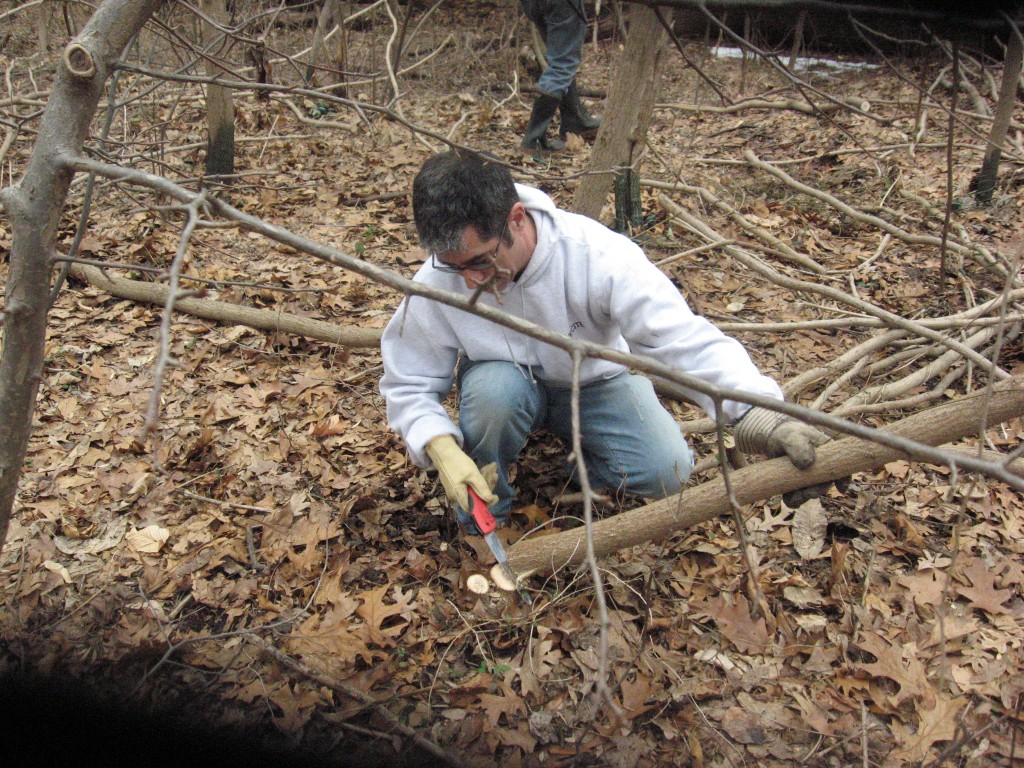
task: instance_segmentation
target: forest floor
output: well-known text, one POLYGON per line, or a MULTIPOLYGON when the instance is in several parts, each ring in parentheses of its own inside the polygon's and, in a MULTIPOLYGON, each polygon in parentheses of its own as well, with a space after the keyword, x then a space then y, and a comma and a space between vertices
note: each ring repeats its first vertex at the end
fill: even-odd
MULTIPOLYGON (((822 548, 800 554, 794 546, 794 513, 776 497, 742 509, 766 614, 752 607, 749 570, 732 517, 719 519, 600 561, 608 599, 607 667, 616 707, 594 697, 601 635, 593 584, 585 568, 531 581, 532 607, 495 593, 480 597, 465 590, 466 576, 489 568, 487 548, 459 536, 434 475, 414 467, 386 423, 378 382, 380 353, 175 314, 157 433, 140 438, 152 385, 162 307, 124 300, 72 279, 54 303, 36 426, 1 562, 0 665, 83 682, 87 696, 111 696, 124 707, 120 736, 100 740, 110 722, 86 720, 58 695, 18 705, 83 753, 87 730, 108 750, 122 744, 185 756, 201 727, 255 730, 248 747, 216 736, 223 753, 274 744, 311 753, 320 765, 439 765, 442 759, 393 725, 410 729, 455 761, 472 766, 1008 766, 1024 752, 1016 733, 1024 684, 1024 496, 1005 484, 916 462, 892 461, 820 501, 822 548), (158 731, 148 748, 122 724, 149 710, 187 715, 183 731, 158 731)), ((893 237, 749 165, 746 149, 803 182, 920 235, 941 235, 947 194, 945 87, 934 90, 924 135, 916 134, 921 102, 911 83, 930 85, 946 62, 938 50, 858 69, 802 71, 809 83, 838 98, 862 100, 870 110, 816 115, 779 107, 713 111, 720 103, 670 46, 643 168, 645 229, 636 235, 653 261, 667 260, 707 242, 669 216, 662 194, 737 243, 754 241, 733 216, 670 185, 681 182, 711 190, 746 219, 825 267, 818 275, 763 252, 777 270, 842 290, 906 318, 945 317, 998 295, 1004 281, 969 260, 943 284, 939 248, 893 237)), ((277 99, 238 99, 238 183, 219 195, 250 214, 409 277, 421 263, 407 195, 419 164, 442 145, 394 124, 295 99, 311 120, 277 99)), ((513 3, 495 3, 487 22, 444 10, 422 34, 412 60, 451 34, 447 50, 401 79, 404 118, 510 162, 519 181, 539 186, 568 208, 591 149, 581 142, 544 161, 517 151, 532 99, 512 87, 534 82, 521 58, 523 23, 513 3)), ((663 263, 693 308, 742 340, 761 369, 781 382, 838 358, 873 332, 865 326, 763 330, 758 324, 850 317, 854 313, 818 296, 782 288, 717 250, 702 250, 663 263)), ((382 329, 401 297, 399 291, 232 228, 197 231, 185 272, 209 280, 204 297, 362 328, 382 329)), ((144 281, 146 266, 166 267, 178 246, 181 216, 152 214, 150 194, 99 185, 82 257, 137 266, 122 275, 144 281)), ((1009 159, 992 206, 967 205, 988 123, 964 119, 957 129, 951 218, 959 237, 993 251, 1021 255, 1024 172, 1009 159)), ((564 445, 538 437, 516 467, 519 499, 507 537, 578 525, 583 507, 565 502, 564 445)), ((686 52, 731 97, 800 98, 765 62, 716 57, 695 43, 686 52)), ((822 407, 833 410, 870 385, 926 365, 908 355, 889 370, 824 379, 797 398, 808 405, 835 382, 822 407)), ((148 105, 169 143, 203 142, 201 102, 159 98, 148 105)), ((587 45, 581 81, 597 113, 618 49, 614 43, 587 45)), ((164 174, 189 179, 202 170, 201 148, 166 156, 164 174)), ((987 432, 988 448, 1012 450, 1024 434, 1019 418, 987 432)), ((949 400, 985 386, 987 377, 971 369, 939 391, 949 400)), ((380 23, 354 35, 354 51, 377 51, 389 28, 380 23)), ((998 363, 1013 374, 1024 370, 1020 341, 1008 340, 998 363)), ((877 426, 916 409, 894 407, 849 418, 877 426)), ((666 400, 682 425, 704 417, 692 406, 666 400)), ((698 460, 713 455, 714 433, 693 434, 698 460)), ((32 145, 26 137, 13 146, 15 180, 32 145)), ((0 250, 10 248, 10 222, 0 218, 0 250)), ((385 80, 354 94, 379 101, 385 80)), ((67 218, 63 244, 71 242, 77 208, 67 218)))

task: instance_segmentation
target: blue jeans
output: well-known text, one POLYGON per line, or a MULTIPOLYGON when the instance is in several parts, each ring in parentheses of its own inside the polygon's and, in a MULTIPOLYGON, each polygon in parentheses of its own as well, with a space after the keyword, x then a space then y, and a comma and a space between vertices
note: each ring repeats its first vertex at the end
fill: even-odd
MULTIPOLYGON (((614 377, 582 387, 580 395, 580 422, 583 456, 590 486, 599 491, 622 491, 648 498, 661 498, 679 492, 689 477, 693 464, 692 453, 677 423, 659 401, 649 379, 625 372, 614 377)), ((507 480, 509 467, 516 460, 533 430, 545 429, 572 446, 571 390, 532 381, 528 370, 507 361, 474 362, 463 359, 459 372, 459 415, 466 453, 481 467, 495 461, 498 466, 498 481, 494 490, 499 500, 491 509, 500 522, 507 522, 515 493, 507 480)), ((469 533, 477 532, 467 512, 458 509, 459 519, 469 533)))
POLYGON ((582 59, 582 49, 587 29, 582 0, 519 0, 525 14, 537 28, 546 46, 547 67, 538 80, 537 86, 540 91, 559 98, 563 96, 578 72, 582 59))

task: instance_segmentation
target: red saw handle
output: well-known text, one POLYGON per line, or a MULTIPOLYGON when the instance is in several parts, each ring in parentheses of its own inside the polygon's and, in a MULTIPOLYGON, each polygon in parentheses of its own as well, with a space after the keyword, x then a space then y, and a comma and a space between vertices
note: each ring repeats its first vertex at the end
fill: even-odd
POLYGON ((497 527, 497 522, 487 505, 472 487, 467 486, 467 489, 471 507, 470 512, 482 534, 486 535, 494 531, 497 527))

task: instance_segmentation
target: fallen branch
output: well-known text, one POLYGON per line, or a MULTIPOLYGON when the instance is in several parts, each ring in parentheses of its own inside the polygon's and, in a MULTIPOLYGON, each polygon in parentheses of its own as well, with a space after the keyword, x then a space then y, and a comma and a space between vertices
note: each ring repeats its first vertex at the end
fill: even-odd
MULTIPOLYGON (((863 439, 850 437, 832 441, 818 448, 816 462, 807 470, 797 470, 786 457, 749 465, 730 472, 730 483, 737 501, 745 505, 814 484, 826 482, 876 468, 898 459, 933 459, 863 439)), ((731 506, 723 478, 719 477, 681 493, 594 523, 591 527, 594 553, 600 558, 625 548, 653 541, 662 541, 681 530, 730 512, 731 506)), ((885 432, 927 446, 937 446, 978 433, 979 414, 987 412, 987 427, 1024 415, 1024 377, 1018 376, 996 385, 986 406, 985 399, 989 393, 981 393, 923 411, 892 424, 885 432)), ((558 533, 521 540, 508 549, 509 563, 517 574, 548 573, 585 562, 584 529, 578 528, 558 533)), ((974 469, 981 469, 982 462, 951 452, 945 455, 946 463, 962 468, 967 460, 974 469)), ((1001 479, 1007 479, 1006 465, 985 462, 1001 479)), ((1013 476, 1011 485, 1024 489, 1024 484, 1013 476)))
POLYGON ((865 100, 861 98, 851 99, 822 104, 816 104, 805 101, 789 100, 775 100, 763 98, 751 98, 746 100, 723 106, 677 103, 661 103, 656 106, 660 109, 688 112, 700 114, 704 113, 723 114, 736 113, 747 110, 785 110, 796 111, 806 114, 812 115, 844 109, 851 106, 865 111, 865 100))
MULTIPOLYGON (((245 325, 256 329, 306 337, 337 344, 350 348, 366 348, 379 346, 382 331, 378 329, 345 328, 326 322, 275 311, 251 308, 204 299, 184 298, 174 303, 176 310, 202 318, 231 325, 245 325)), ((166 303, 169 288, 161 284, 131 280, 109 275, 99 268, 80 264, 71 264, 70 272, 74 277, 119 298, 162 305, 166 303)))
MULTIPOLYGON (((836 209, 853 220, 879 229, 908 244, 942 247, 942 238, 932 235, 921 235, 908 232, 879 217, 867 214, 823 191, 809 186, 798 181, 774 165, 760 159, 751 150, 744 150, 744 157, 751 166, 766 172, 778 179, 795 191, 816 199, 836 209)), ((958 254, 970 256, 983 266, 993 269, 1002 276, 1008 274, 1008 264, 968 244, 948 240, 947 247, 958 254)))
MULTIPOLYGON (((901 330, 892 330, 874 336, 826 364, 803 372, 782 385, 787 398, 796 399, 808 386, 825 377, 833 380, 832 388, 838 380, 846 378, 855 364, 903 337, 905 333, 901 330), (841 370, 847 372, 840 376, 841 370)), ((945 328, 968 327, 983 327, 993 323, 1018 322, 1020 318, 1016 314, 999 317, 1004 302, 1013 302, 1022 297, 1019 289, 962 312, 943 318, 921 319, 914 321, 916 325, 937 330, 945 328), (985 313, 996 313, 991 317, 985 317, 985 313)), ((834 319, 836 323, 847 323, 850 327, 882 323, 881 318, 853 318, 834 319)), ((726 324, 720 324, 722 330, 736 330, 726 328, 726 324)))
POLYGON ((283 652, 261 638, 250 636, 246 640, 266 655, 280 663, 288 669, 302 675, 310 680, 335 692, 359 702, 370 708, 386 722, 388 726, 396 732, 410 739, 419 747, 453 768, 461 768, 465 763, 410 727, 402 724, 377 700, 355 687, 342 681, 335 680, 313 669, 307 665, 283 652))
MULTIPOLYGON (((818 320, 771 322, 728 322, 716 321, 715 325, 725 333, 782 333, 806 330, 834 329, 849 330, 860 328, 877 328, 888 327, 881 319, 861 316, 818 320)), ((937 330, 987 326, 1004 322, 1003 318, 998 317, 976 318, 963 318, 956 315, 944 317, 915 319, 915 322, 923 327, 937 330)), ((1005 318, 1005 322, 1024 322, 1024 314, 1012 313, 1005 318)))
MULTIPOLYGON (((683 192, 700 197, 702 201, 721 210, 748 234, 767 243, 780 257, 818 274, 825 274, 828 270, 805 254, 800 253, 779 238, 773 235, 767 230, 754 224, 749 219, 706 188, 675 183, 674 188, 681 188, 683 192)), ((665 195, 659 195, 659 202, 668 212, 685 220, 686 211, 665 195)))
MULTIPOLYGON (((1004 379, 1009 375, 980 355, 954 339, 868 303, 850 294, 830 286, 799 280, 785 276, 744 249, 731 246, 721 246, 725 253, 776 285, 799 292, 822 295, 852 307, 859 312, 877 317, 893 327, 901 328, 936 342, 957 352, 991 374, 1004 379)), ((659 202, 672 216, 712 242, 722 242, 723 237, 665 195, 659 195, 659 202)))
POLYGON ((356 120, 351 122, 343 122, 321 118, 316 119, 312 118, 290 99, 282 96, 275 96, 270 100, 281 103, 290 109, 296 119, 302 124, 324 130, 343 130, 353 134, 358 131, 360 127, 360 121, 356 120))
MULTIPOLYGON (((889 381, 873 386, 862 388, 844 403, 833 411, 834 415, 848 416, 852 414, 865 412, 862 405, 893 400, 919 388, 932 379, 940 376, 950 369, 955 367, 962 359, 956 351, 947 351, 930 363, 897 380, 889 381)), ((990 327, 979 331, 963 342, 972 349, 989 341, 1000 332, 1000 327, 990 327)), ((943 383, 936 396, 939 396, 952 382, 943 383)), ((1011 338, 1015 337, 1020 329, 1015 326, 1010 329, 1011 338)))

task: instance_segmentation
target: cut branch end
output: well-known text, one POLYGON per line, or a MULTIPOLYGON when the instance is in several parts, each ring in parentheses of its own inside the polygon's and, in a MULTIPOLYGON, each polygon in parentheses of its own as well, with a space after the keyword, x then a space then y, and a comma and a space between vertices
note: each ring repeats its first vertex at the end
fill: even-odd
POLYGON ((62 56, 63 63, 68 72, 73 76, 80 79, 90 79, 95 76, 97 69, 93 55, 86 47, 79 43, 73 42, 65 46, 62 56))

